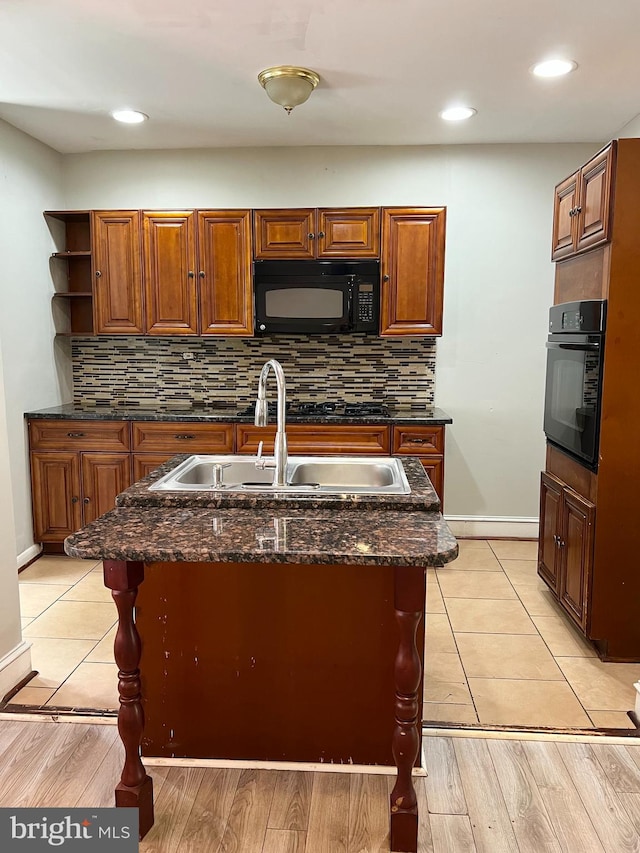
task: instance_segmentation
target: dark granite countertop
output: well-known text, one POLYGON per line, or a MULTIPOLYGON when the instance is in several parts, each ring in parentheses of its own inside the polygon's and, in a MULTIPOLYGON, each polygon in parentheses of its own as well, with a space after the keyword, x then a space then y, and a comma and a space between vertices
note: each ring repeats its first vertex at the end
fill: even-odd
MULTIPOLYGON (((32 411, 25 413, 27 419, 114 420, 159 421, 253 423, 252 415, 242 415, 238 412, 247 406, 247 402, 231 404, 216 403, 191 406, 187 404, 168 407, 162 406, 151 408, 131 406, 80 406, 70 403, 32 411)), ((453 422, 451 417, 439 408, 413 408, 389 405, 389 416, 355 416, 349 417, 342 415, 296 415, 287 413, 287 423, 342 424, 366 424, 445 425, 453 422)))
POLYGON ((237 508, 219 509, 121 507, 109 512, 65 540, 65 553, 76 558, 126 560, 150 562, 210 562, 332 564, 412 566, 441 566, 457 557, 458 546, 441 514, 436 512, 409 513, 384 510, 348 513, 348 522, 343 514, 332 510, 311 510, 298 507, 241 509, 237 508))
POLYGON ((297 507, 309 510, 333 508, 343 510, 383 510, 437 512, 440 508, 440 501, 419 459, 414 457, 402 457, 401 459, 411 490, 409 495, 332 495, 316 493, 299 493, 275 492, 271 495, 260 492, 188 491, 150 491, 149 487, 187 458, 190 454, 182 454, 174 457, 117 496, 116 503, 119 507, 147 506, 164 507, 220 508, 231 507, 248 509, 252 507, 282 509, 289 507, 297 507))

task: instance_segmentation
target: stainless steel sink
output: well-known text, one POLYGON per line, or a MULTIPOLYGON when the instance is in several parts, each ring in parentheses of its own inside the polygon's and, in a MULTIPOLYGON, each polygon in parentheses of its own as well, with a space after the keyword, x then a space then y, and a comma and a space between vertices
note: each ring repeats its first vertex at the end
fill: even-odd
POLYGON ((211 456, 194 455, 188 458, 178 466, 149 487, 150 491, 198 491, 288 493, 351 494, 382 495, 387 494, 409 494, 411 490, 400 459, 388 457, 354 457, 350 456, 312 457, 288 457, 286 486, 273 487, 273 469, 261 470, 255 467, 256 457, 227 455, 211 456))

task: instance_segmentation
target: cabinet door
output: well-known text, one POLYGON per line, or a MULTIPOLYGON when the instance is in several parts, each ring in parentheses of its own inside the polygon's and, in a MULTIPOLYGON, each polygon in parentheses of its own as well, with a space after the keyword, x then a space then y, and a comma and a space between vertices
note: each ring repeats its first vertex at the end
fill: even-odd
POLYGON ((69 535, 82 527, 80 471, 79 454, 74 452, 45 452, 31 453, 32 500, 34 524, 34 540, 42 542, 61 542, 69 535))
POLYGON ((576 237, 578 250, 589 248, 609 240, 611 187, 614 153, 614 148, 610 144, 580 170, 580 184, 578 192, 577 225, 576 237))
POLYGON ((577 222, 575 212, 578 201, 578 171, 556 186, 554 200, 552 240, 552 260, 556 260, 571 254, 575 251, 577 222))
POLYGON ((140 239, 140 211, 98 211, 92 213, 94 274, 95 283, 94 294, 94 326, 96 334, 140 334, 144 333, 142 303, 142 285, 140 239))
POLYGON ((355 208, 342 210, 326 209, 318 209, 317 257, 378 258, 380 251, 380 208, 355 208))
POLYGON ((133 454, 132 458, 133 466, 133 483, 145 477, 169 459, 175 454, 168 453, 162 454, 152 454, 143 453, 139 454, 133 454))
POLYGON ((559 575, 559 599, 563 606, 581 628, 586 631, 588 616, 588 605, 592 573, 593 553, 593 532, 596 506, 566 487, 563 493, 562 531, 560 543, 561 563, 559 575))
POLYGON ((539 544, 538 553, 538 574, 550 587, 557 595, 559 579, 559 560, 558 553, 561 529, 561 511, 563 483, 551 475, 542 472, 541 477, 540 506, 539 544))
POLYGON ((83 493, 83 512, 84 524, 88 524, 96 518, 114 508, 116 496, 131 484, 131 477, 130 468, 131 462, 129 454, 81 453, 81 462, 83 493))
POLYGON ((420 459, 425 471, 431 482, 435 491, 439 498, 441 503, 441 511, 443 511, 444 503, 444 458, 440 456, 434 456, 432 457, 424 457, 420 459))
POLYGON ((254 258, 259 259, 315 258, 316 254, 316 209, 276 209, 274 210, 254 210, 254 258))
POLYGON ((383 220, 381 258, 382 274, 381 299, 381 336, 424 335, 441 335, 442 328, 445 232, 445 209, 387 208, 382 211, 383 220))
POLYGON ((172 212, 143 212, 143 251, 147 333, 153 335, 165 335, 198 334, 198 325, 196 263, 196 238, 193 211, 172 212))
POLYGON ((251 266, 251 215, 249 210, 198 211, 198 236, 200 311, 200 328, 202 334, 235 335, 253 335, 253 308, 251 266))

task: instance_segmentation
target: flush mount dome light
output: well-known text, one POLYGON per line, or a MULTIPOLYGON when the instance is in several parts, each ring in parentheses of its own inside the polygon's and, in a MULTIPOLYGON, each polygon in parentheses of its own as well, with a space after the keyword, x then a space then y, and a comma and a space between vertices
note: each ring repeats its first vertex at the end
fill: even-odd
POLYGON ((540 77, 549 78, 563 76, 569 73, 577 68, 577 63, 571 60, 557 59, 550 59, 536 64, 531 68, 531 72, 536 76, 540 77))
POLYGON ((454 107, 447 108, 441 111, 439 115, 443 120, 450 121, 462 121, 471 117, 478 112, 473 108, 465 106, 452 106, 454 107))
POLYGON ((305 102, 318 84, 320 79, 317 73, 305 68, 286 66, 277 66, 263 70, 258 76, 258 80, 265 90, 272 101, 283 107, 288 114, 296 107, 305 102))
POLYGON ((115 110, 111 112, 111 116, 116 120, 123 123, 132 124, 141 123, 148 119, 147 115, 139 111, 128 109, 124 109, 120 110, 115 110))

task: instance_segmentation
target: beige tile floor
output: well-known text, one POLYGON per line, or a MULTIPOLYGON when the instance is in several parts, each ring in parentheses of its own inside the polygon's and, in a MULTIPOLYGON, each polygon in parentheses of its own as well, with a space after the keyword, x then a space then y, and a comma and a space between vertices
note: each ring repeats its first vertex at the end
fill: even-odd
MULTIPOLYGON (((461 540, 459 560, 441 569, 428 571, 423 718, 430 723, 567 728, 634 728, 627 714, 635 705, 634 682, 640 680, 640 664, 603 663, 556 604, 536 573, 536 542, 461 540)), ((116 611, 109 592, 103 587, 101 564, 59 556, 43 556, 19 575, 24 637, 32 643, 33 667, 39 674, 11 700, 11 704, 99 709, 117 708, 117 677, 113 657, 116 611)))

